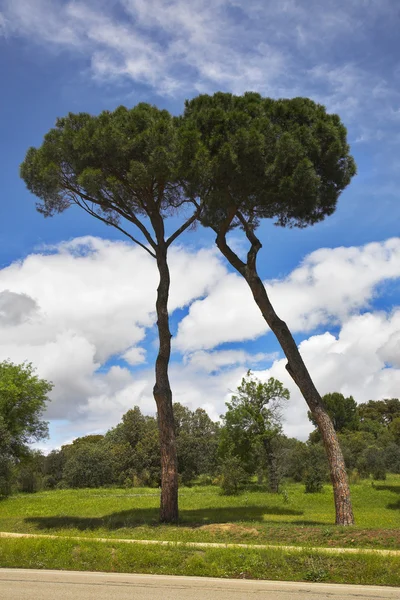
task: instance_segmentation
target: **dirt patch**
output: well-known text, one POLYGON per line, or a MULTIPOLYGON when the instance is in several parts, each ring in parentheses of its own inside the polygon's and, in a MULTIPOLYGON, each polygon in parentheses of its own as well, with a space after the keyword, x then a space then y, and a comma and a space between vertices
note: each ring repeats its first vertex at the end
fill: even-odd
POLYGON ((257 529, 234 524, 235 523, 224 523, 222 524, 209 524, 200 526, 197 530, 208 532, 212 534, 221 534, 221 533, 234 535, 254 537, 259 536, 259 532, 257 529))

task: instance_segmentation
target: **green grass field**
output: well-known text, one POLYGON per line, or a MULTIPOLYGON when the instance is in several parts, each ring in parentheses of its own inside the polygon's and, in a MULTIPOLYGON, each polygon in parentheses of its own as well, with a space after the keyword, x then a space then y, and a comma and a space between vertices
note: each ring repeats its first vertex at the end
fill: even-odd
POLYGON ((0 566, 66 568, 136 572, 304 580, 400 585, 400 557, 361 555, 323 555, 310 550, 292 553, 277 549, 224 549, 127 545, 116 542, 117 538, 164 540, 187 542, 212 542, 284 545, 394 549, 400 549, 400 476, 391 476, 384 482, 363 481, 352 486, 352 495, 357 524, 353 527, 335 527, 332 491, 327 484, 321 494, 305 494, 302 484, 287 484, 285 495, 273 495, 255 486, 242 492, 239 496, 222 496, 216 487, 182 488, 180 492, 180 524, 175 526, 158 525, 159 491, 150 488, 63 490, 17 495, 0 502, 0 531, 7 532, 60 535, 60 540, 31 539, 0 539, 0 566), (111 538, 109 542, 70 540, 70 536, 111 538))

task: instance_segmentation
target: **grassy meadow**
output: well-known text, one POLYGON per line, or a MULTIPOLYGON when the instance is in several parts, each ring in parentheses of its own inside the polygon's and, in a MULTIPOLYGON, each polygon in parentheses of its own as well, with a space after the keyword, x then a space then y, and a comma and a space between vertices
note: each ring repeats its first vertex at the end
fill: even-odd
POLYGON ((352 496, 356 519, 356 527, 334 527, 334 510, 332 490, 327 484, 321 494, 305 494, 303 484, 286 484, 282 495, 270 494, 258 486, 249 487, 237 496, 224 496, 213 486, 184 488, 180 490, 180 523, 175 526, 158 524, 159 491, 152 488, 60 490, 12 496, 0 502, 0 531, 7 532, 56 535, 61 539, 0 539, 0 566, 102 570, 111 571, 262 578, 400 585, 400 556, 353 555, 336 554, 333 549, 350 547, 400 550, 400 476, 391 475, 383 482, 362 481, 352 486, 352 496), (277 549, 191 548, 187 546, 147 546, 117 543, 116 539, 140 539, 188 542, 215 542, 277 545, 277 549), (278 548, 285 544, 305 547, 305 551, 289 552, 278 548), (324 555, 311 548, 332 547, 333 555, 324 555), (87 538, 109 538, 109 542, 97 542, 87 538), (72 541, 71 536, 86 539, 72 541))

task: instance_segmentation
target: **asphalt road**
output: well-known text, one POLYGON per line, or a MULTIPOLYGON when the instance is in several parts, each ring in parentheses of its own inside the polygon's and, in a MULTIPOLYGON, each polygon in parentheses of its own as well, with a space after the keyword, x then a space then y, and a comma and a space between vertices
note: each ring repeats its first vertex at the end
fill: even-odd
POLYGON ((106 573, 10 569, 0 569, 0 600, 160 600, 256 600, 260 599, 277 600, 328 600, 400 599, 400 588, 391 588, 367 586, 353 586, 326 584, 259 581, 227 580, 207 578, 142 575, 134 575, 106 573))

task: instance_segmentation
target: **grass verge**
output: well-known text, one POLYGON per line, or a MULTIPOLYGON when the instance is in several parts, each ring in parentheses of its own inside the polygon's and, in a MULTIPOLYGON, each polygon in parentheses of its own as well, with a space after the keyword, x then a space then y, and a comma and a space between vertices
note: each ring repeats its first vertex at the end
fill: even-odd
POLYGON ((400 549, 400 476, 392 475, 384 482, 363 481, 352 486, 352 497, 356 519, 356 527, 335 527, 332 491, 328 485, 321 494, 305 494, 302 484, 286 484, 286 496, 266 493, 262 488, 254 486, 233 497, 221 496, 217 487, 205 487, 181 488, 180 493, 180 522, 178 526, 165 526, 158 523, 159 492, 155 489, 138 488, 124 489, 63 490, 17 495, 0 502, 0 531, 8 532, 103 538, 151 539, 187 542, 202 542, 262 544, 389 549, 400 549))
POLYGON ((204 576, 216 577, 325 582, 400 586, 400 561, 398 557, 367 555, 342 555, 338 554, 324 555, 314 551, 289 552, 278 549, 265 550, 232 548, 226 549, 196 549, 183 546, 175 547, 139 546, 109 542, 79 541, 66 539, 0 539, 0 567, 80 570, 91 571, 204 576))

